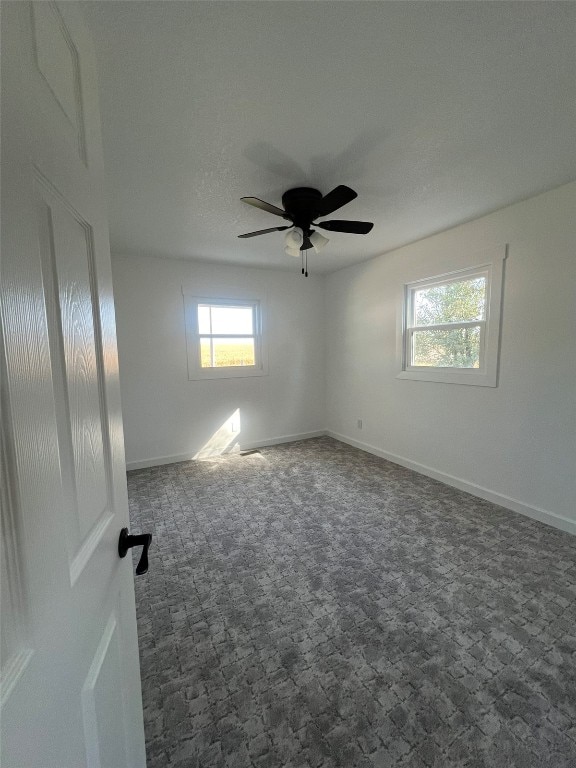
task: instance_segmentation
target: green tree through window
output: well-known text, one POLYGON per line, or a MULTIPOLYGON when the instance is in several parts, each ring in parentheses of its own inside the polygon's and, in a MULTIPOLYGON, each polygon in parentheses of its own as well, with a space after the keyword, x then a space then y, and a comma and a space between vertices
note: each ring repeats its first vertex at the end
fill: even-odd
POLYGON ((465 368, 476 368, 480 367, 481 333, 485 319, 486 297, 486 279, 483 275, 468 279, 452 281, 412 290, 412 326, 411 365, 418 366, 465 368))

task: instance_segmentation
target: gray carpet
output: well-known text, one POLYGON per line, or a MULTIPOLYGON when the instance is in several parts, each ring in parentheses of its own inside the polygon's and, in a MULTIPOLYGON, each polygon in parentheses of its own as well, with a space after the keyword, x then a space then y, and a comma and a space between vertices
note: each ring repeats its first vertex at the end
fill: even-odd
POLYGON ((133 531, 154 533, 149 574, 136 579, 148 768, 271 768, 275 766, 462 767, 562 768, 576 765, 576 538, 325 437, 266 449, 257 454, 183 463, 131 472, 128 479, 133 531))

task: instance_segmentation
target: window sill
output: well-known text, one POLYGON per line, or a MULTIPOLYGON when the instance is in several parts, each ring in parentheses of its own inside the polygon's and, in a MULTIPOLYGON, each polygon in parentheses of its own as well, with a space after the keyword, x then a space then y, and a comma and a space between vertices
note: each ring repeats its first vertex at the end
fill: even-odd
POLYGON ((201 369, 189 370, 188 379, 193 381, 221 379, 246 378, 265 376, 269 374, 267 368, 245 367, 237 367, 232 368, 206 369, 201 369))
POLYGON ((491 374, 485 373, 475 370, 437 369, 424 370, 420 369, 418 370, 408 370, 402 371, 395 377, 399 379, 407 379, 411 380, 464 385, 492 387, 497 387, 497 377, 495 373, 491 374))

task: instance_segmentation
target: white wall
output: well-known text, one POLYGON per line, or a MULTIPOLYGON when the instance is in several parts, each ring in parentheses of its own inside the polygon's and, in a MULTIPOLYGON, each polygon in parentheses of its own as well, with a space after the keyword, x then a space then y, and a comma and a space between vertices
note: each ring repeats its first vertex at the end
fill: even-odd
POLYGON ((113 266, 126 453, 129 468, 192 457, 202 450, 214 434, 236 409, 240 408, 240 447, 252 446, 294 435, 308 435, 324 429, 324 332, 323 279, 317 276, 302 277, 297 263, 293 272, 209 265, 172 259, 113 255, 113 266), (267 304, 266 335, 268 344, 269 374, 261 377, 194 381, 188 380, 182 287, 200 296, 218 294, 226 298, 233 291, 246 289, 254 298, 265 298, 267 304))
POLYGON ((327 277, 326 295, 327 429, 334 435, 453 484, 576 533, 576 184, 570 184, 327 277), (442 273, 443 257, 503 246, 510 244, 506 264, 499 387, 491 388, 396 379, 397 316, 403 282, 442 273), (356 428, 357 418, 363 419, 363 430, 356 428))

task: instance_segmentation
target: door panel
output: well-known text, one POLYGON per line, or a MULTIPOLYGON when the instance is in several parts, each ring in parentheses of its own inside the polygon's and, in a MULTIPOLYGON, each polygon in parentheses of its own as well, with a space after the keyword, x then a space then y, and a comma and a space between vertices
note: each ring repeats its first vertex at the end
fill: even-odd
POLYGON ((87 752, 88 768, 113 768, 127 764, 125 737, 126 723, 123 714, 122 690, 117 685, 121 669, 119 629, 115 614, 111 614, 89 670, 88 675, 82 690, 82 706, 87 752), (115 692, 115 702, 110 702, 110 690, 115 692), (122 719, 118 719, 118 713, 122 714, 122 719))
POLYGON ((37 2, 32 7, 33 42, 36 66, 48 85, 55 100, 69 124, 60 123, 59 128, 63 135, 69 137, 76 147, 80 157, 85 161, 85 141, 82 102, 82 82, 80 77, 78 52, 59 10, 54 2, 37 2))
POLYGON ((92 228, 56 191, 49 188, 46 180, 42 180, 39 189, 39 250, 41 255, 54 384, 60 461, 70 496, 67 508, 69 517, 65 524, 73 583, 79 574, 79 567, 85 562, 90 543, 110 517, 110 454, 107 449, 104 393, 102 383, 102 360, 99 328, 96 321, 98 308, 93 257, 94 253, 92 228))
POLYGON ((53 255, 58 293, 57 300, 60 324, 58 331, 62 339, 66 390, 67 394, 80 536, 83 540, 88 532, 109 506, 103 444, 101 403, 92 308, 93 299, 90 282, 91 227, 73 217, 62 205, 51 208, 53 227, 53 255))
POLYGON ((4 2, 2 8, 2 263, 1 267, 2 371, 2 642, 1 763, 4 768, 144 768, 145 761, 132 569, 130 559, 117 557, 119 531, 128 524, 127 501, 114 314, 103 177, 94 54, 76 3, 4 2))

